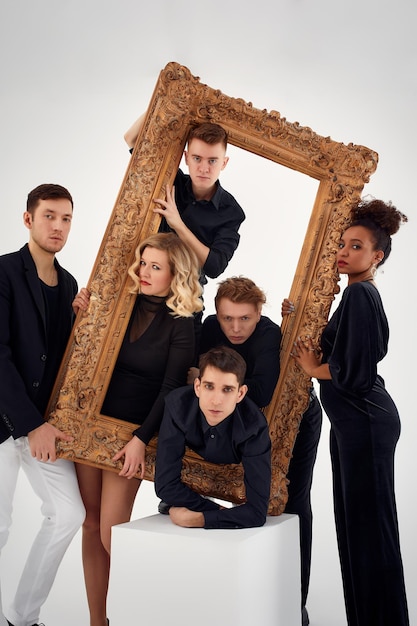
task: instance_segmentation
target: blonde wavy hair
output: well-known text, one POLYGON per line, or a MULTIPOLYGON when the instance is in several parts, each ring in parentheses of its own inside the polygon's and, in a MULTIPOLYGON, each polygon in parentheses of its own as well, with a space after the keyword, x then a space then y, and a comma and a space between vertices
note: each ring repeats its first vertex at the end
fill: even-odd
POLYGON ((140 293, 140 282, 138 275, 141 257, 146 247, 150 247, 166 252, 172 276, 170 293, 165 303, 175 317, 189 317, 203 309, 202 294, 202 288, 199 282, 199 265, 195 253, 187 246, 181 240, 175 233, 157 233, 148 237, 140 243, 135 252, 135 261, 127 271, 133 282, 133 286, 129 289, 130 293, 136 294, 140 293))

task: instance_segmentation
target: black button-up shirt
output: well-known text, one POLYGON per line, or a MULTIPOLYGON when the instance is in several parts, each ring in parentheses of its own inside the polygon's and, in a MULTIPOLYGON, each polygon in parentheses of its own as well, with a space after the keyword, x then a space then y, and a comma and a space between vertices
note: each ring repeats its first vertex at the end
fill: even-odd
MULTIPOLYGON (((211 249, 202 270, 203 276, 203 284, 207 281, 204 275, 215 278, 223 273, 238 246, 240 238, 238 231, 241 224, 245 219, 245 215, 242 209, 233 196, 221 187, 218 180, 216 184, 217 188, 212 198, 208 201, 204 200, 198 201, 193 194, 190 176, 178 170, 175 180, 175 198, 178 210, 184 223, 195 236, 205 245, 211 249)), ((159 230, 161 232, 170 232, 171 230, 163 217, 159 230)))
POLYGON ((264 415, 249 398, 245 397, 232 414, 216 426, 209 425, 199 407, 198 400, 191 385, 172 391, 166 398, 164 415, 158 438, 155 481, 156 494, 166 503, 173 506, 182 506, 194 511, 203 512, 205 521, 204 528, 239 528, 261 526, 265 523, 270 493, 271 471, 271 445, 267 423, 264 415), (216 503, 198 494, 181 481, 182 460, 187 446, 209 462, 219 464, 233 464, 242 463, 244 471, 244 481, 246 493, 246 502, 241 505, 223 509, 216 503))

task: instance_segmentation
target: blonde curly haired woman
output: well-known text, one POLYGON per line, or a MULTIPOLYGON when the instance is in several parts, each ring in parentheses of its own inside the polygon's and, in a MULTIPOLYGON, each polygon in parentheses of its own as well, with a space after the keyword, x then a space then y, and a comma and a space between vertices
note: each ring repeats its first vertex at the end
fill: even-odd
MULTIPOLYGON (((83 531, 83 565, 90 615, 90 626, 108 626, 106 603, 109 576, 111 527, 129 520, 145 468, 145 449, 151 438, 157 433, 162 418, 165 396, 171 390, 186 384, 187 372, 194 356, 194 313, 202 310, 202 289, 199 283, 199 268, 196 255, 173 233, 157 233, 142 241, 136 250, 135 261, 128 272, 132 280, 131 293, 136 294, 136 299, 102 408, 103 414, 131 422, 136 425, 132 432, 132 438, 113 458, 114 462, 122 459, 123 467, 119 473, 78 464, 77 471, 81 494, 87 511, 83 531)), ((74 301, 74 306, 86 310, 90 294, 83 288, 74 301)))

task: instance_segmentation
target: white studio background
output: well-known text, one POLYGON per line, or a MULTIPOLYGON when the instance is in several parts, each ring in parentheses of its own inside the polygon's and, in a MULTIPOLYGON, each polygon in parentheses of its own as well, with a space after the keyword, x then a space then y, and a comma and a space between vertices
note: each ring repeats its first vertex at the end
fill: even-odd
MULTIPOLYGON (((391 327, 390 353, 380 368, 402 416, 402 434, 396 454, 396 491, 411 622, 417 622, 417 558, 414 537, 415 490, 412 479, 417 473, 417 456, 412 444, 417 437, 412 386, 413 357, 416 343, 409 306, 413 301, 411 272, 413 255, 410 246, 417 234, 413 178, 415 161, 417 85, 414 6, 411 0, 381 3, 376 0, 342 2, 298 0, 244 2, 233 0, 203 4, 182 0, 144 4, 134 0, 74 0, 65 4, 51 0, 3 0, 0 7, 1 117, 0 254, 20 248, 28 239, 21 218, 28 191, 42 182, 56 182, 68 187, 75 199, 73 229, 68 243, 58 260, 76 276, 80 286, 86 284, 130 157, 122 134, 147 107, 160 71, 171 60, 182 64, 211 87, 253 103, 256 108, 279 111, 282 115, 336 141, 365 145, 379 153, 379 166, 363 193, 391 200, 411 219, 394 238, 392 255, 377 277, 391 327)), ((222 175, 223 185, 235 195, 248 216, 241 230, 241 245, 223 277, 239 274, 250 276, 267 292, 268 304, 263 313, 280 323, 280 302, 289 290, 317 185, 316 181, 230 148, 230 162, 222 175)), ((325 417, 313 487, 314 528, 312 575, 308 605, 312 626, 342 626, 346 623, 333 521, 327 421, 325 417)), ((67 553, 41 618, 48 624, 89 623, 82 576, 79 533, 67 553)), ((37 503, 22 476, 16 498, 14 526, 1 562, 4 604, 15 586, 18 571, 40 519, 37 503)), ((138 495, 133 516, 154 514, 157 502, 151 483, 144 483, 138 495)), ((208 313, 212 312, 211 302, 218 281, 211 281, 204 294, 208 313)), ((141 597, 138 585, 138 623, 141 597)))

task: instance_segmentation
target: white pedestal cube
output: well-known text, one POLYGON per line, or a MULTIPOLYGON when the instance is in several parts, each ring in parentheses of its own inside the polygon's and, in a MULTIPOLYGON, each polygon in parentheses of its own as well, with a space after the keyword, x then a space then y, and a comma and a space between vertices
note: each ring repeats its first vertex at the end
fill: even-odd
POLYGON ((276 517, 268 517, 265 525, 259 528, 218 530, 188 529, 175 526, 168 516, 158 514, 112 527, 112 548, 108 611, 111 626, 229 626, 301 626, 300 561, 299 524, 297 516, 286 514, 276 517))

